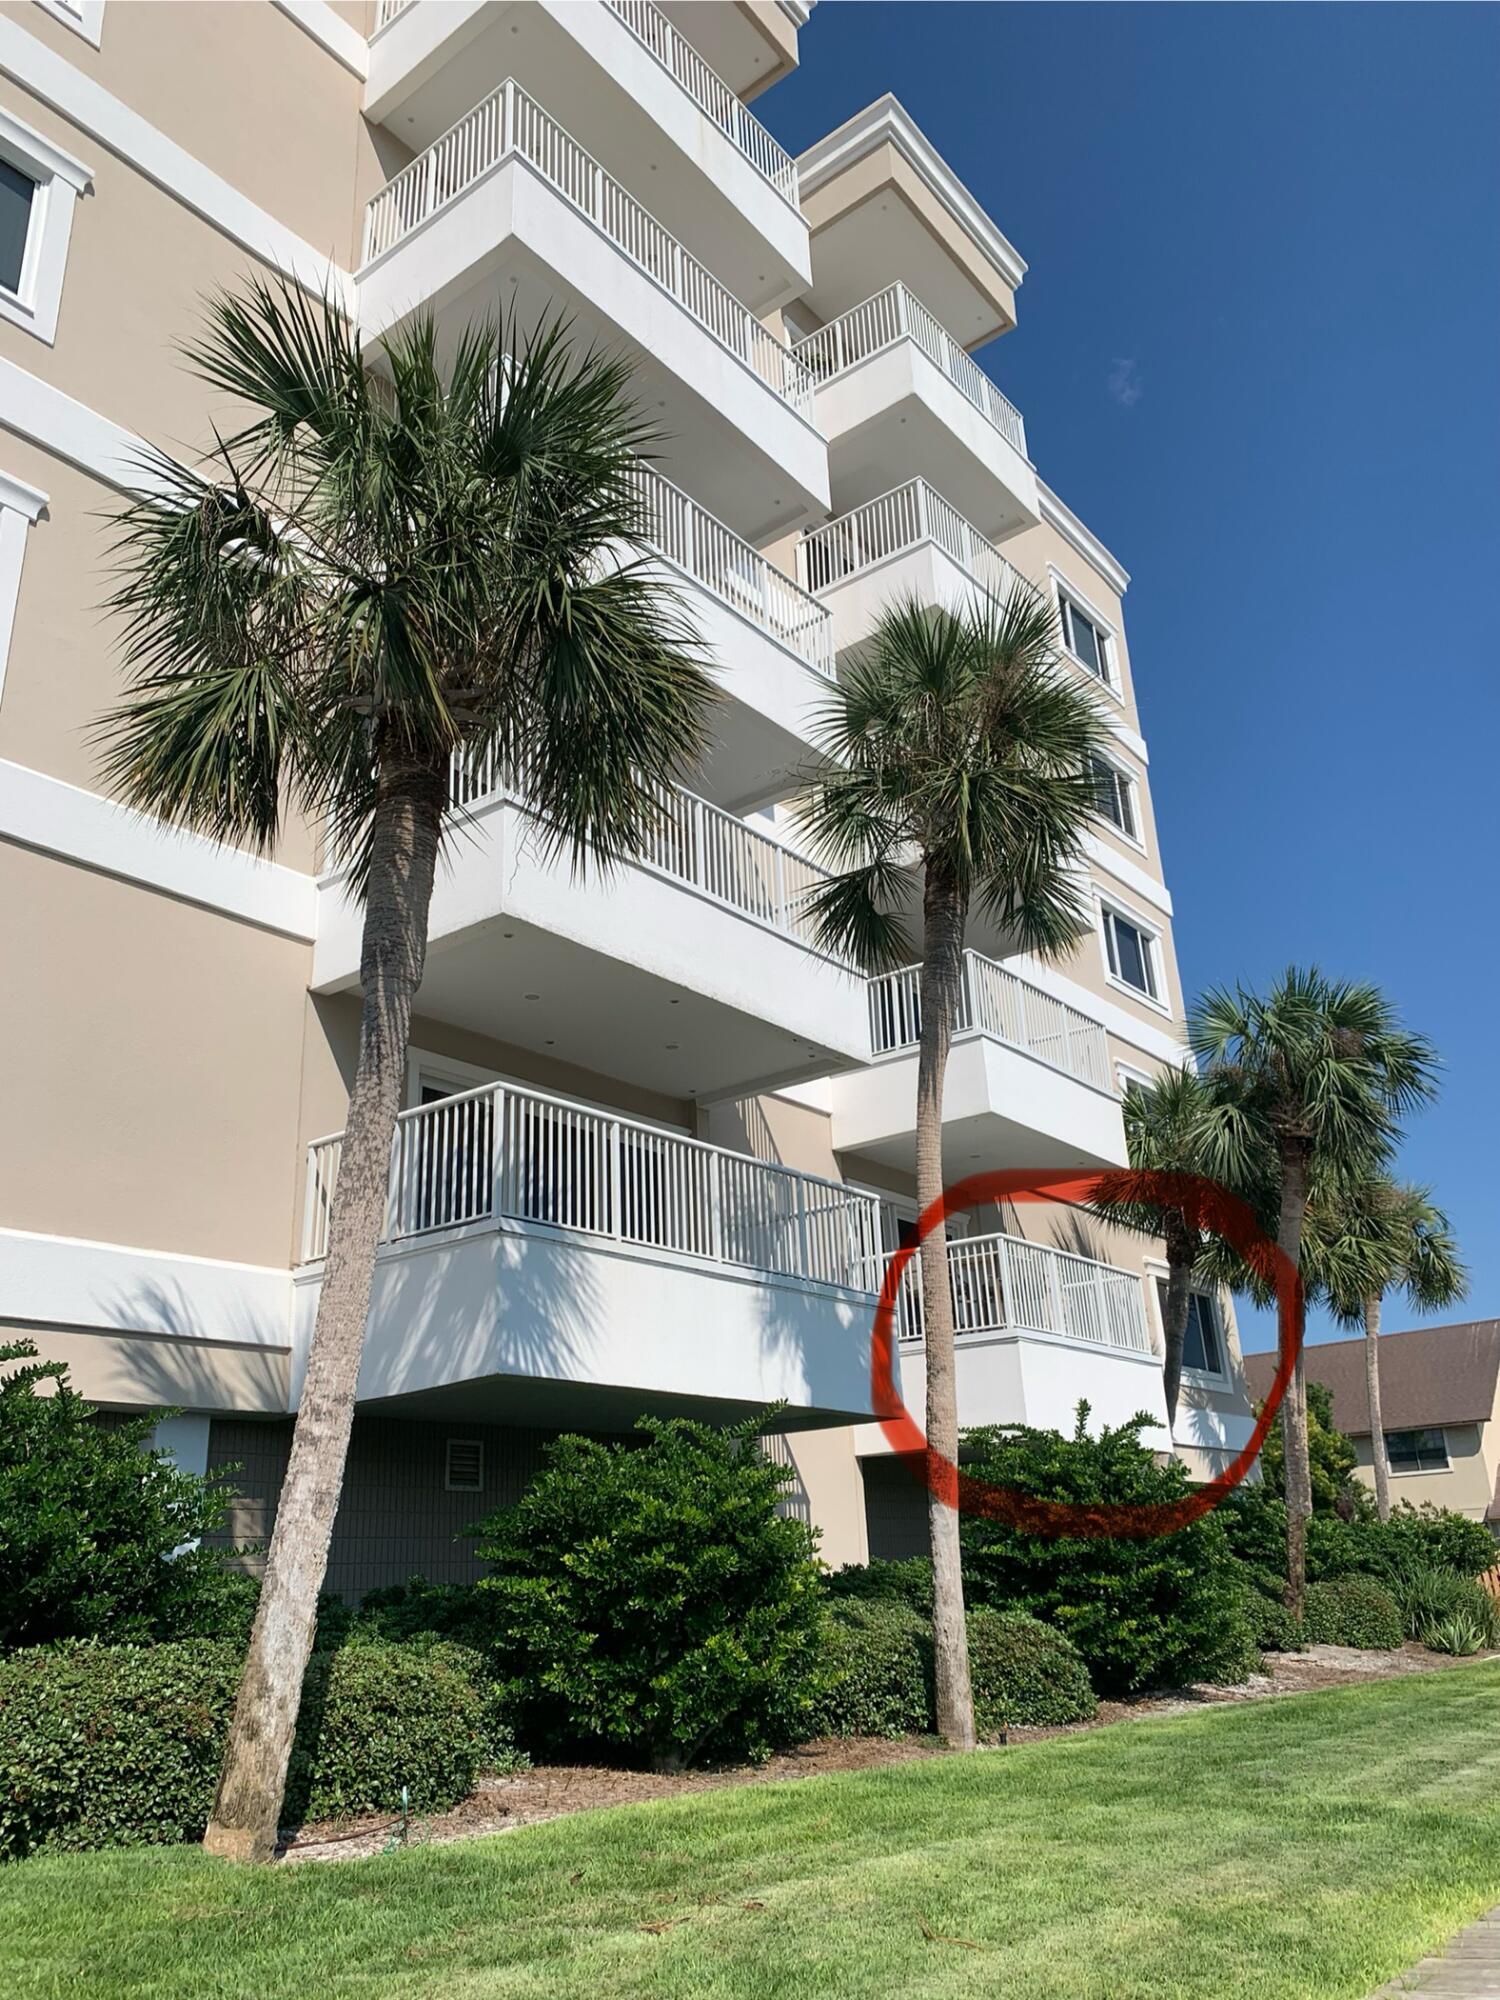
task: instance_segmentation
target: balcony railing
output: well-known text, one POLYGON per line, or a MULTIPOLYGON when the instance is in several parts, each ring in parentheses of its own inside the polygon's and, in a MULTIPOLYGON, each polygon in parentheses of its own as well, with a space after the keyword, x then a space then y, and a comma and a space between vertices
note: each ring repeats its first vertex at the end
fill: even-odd
MULTIPOLYGON (((663 794, 660 815, 633 863, 696 889, 725 906, 815 950, 821 950, 807 905, 811 893, 828 878, 826 872, 800 854, 750 827, 745 821, 676 785, 663 794)), ((527 809, 530 795, 524 755, 515 759, 497 746, 474 758, 455 753, 450 775, 450 795, 456 808, 471 810, 491 800, 507 800, 527 809)))
POLYGON ((870 567, 931 541, 956 563, 985 591, 1004 602, 1013 589, 1035 590, 974 526, 923 480, 916 479, 802 536, 797 552, 799 578, 807 590, 819 593, 870 567))
MULTIPOLYGON (((1114 1094, 1107 1038, 1103 1027, 1090 1017, 972 949, 964 953, 957 1031, 976 1031, 1015 1048, 1102 1091, 1114 1094)), ((868 982, 872 1051, 876 1056, 916 1046, 921 1030, 920 986, 921 968, 916 966, 873 979, 868 982)))
MULTIPOLYGON (((1096 1260, 1034 1244, 1007 1234, 951 1239, 948 1245, 949 1278, 956 1334, 1017 1331, 1056 1335, 1090 1345, 1150 1354, 1140 1277, 1096 1260)), ((919 1341, 924 1335, 921 1259, 914 1255, 904 1268, 896 1301, 896 1331, 902 1341, 919 1341)), ((866 1289, 878 1290, 886 1262, 882 1256, 866 1280, 866 1289)))
POLYGON ((379 192, 367 206, 362 269, 387 254, 442 209, 511 157, 521 158, 675 300, 684 310, 796 411, 810 414, 812 383, 804 364, 742 304, 513 80, 509 79, 421 154, 379 192))
POLYGON ((378 0, 373 34, 378 34, 409 6, 415 4, 415 0, 378 0))
MULTIPOLYGON (((384 1240, 395 1243, 435 1230, 509 1218, 827 1285, 863 1290, 872 1279, 879 1236, 878 1201, 856 1190, 542 1093, 495 1083, 400 1114, 392 1150, 384 1240)), ((325 1257, 343 1135, 310 1145, 304 1233, 304 1260, 325 1257)))
POLYGON ((667 69, 694 102, 791 206, 798 206, 797 164, 745 106, 690 42, 686 41, 652 0, 604 0, 658 61, 667 69))
POLYGON ((643 512, 642 533, 664 556, 825 676, 834 676, 832 612, 654 469, 643 464, 636 477, 643 512))
POLYGON ((911 339, 967 399, 1022 456, 1026 455, 1024 424, 1019 412, 930 312, 906 287, 899 281, 793 345, 796 353, 808 366, 816 382, 822 383, 903 339, 911 339))

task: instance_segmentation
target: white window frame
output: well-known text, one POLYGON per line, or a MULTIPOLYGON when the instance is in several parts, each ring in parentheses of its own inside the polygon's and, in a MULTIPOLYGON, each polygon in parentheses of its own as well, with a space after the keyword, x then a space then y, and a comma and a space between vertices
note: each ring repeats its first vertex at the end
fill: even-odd
POLYGON ((1126 793, 1134 831, 1127 831, 1105 812, 1096 808, 1093 816, 1116 838, 1144 854, 1146 849, 1142 828, 1140 784, 1135 774, 1117 758, 1102 750, 1094 752, 1094 760, 1108 766, 1126 793))
POLYGON ((0 315, 50 345, 54 343, 76 198, 92 185, 92 171, 7 111, 0 109, 0 157, 35 183, 19 288, 14 292, 0 286, 0 315))
POLYGON ((1114 1066, 1120 1094, 1123 1098, 1127 1086, 1132 1083, 1149 1089, 1157 1079, 1152 1073, 1128 1062, 1117 1060, 1114 1066))
POLYGON ((1163 928, 1143 917, 1122 900, 1100 894, 1098 898, 1099 919, 1097 926, 1103 972, 1108 984, 1116 990, 1170 1018, 1171 1010, 1165 997, 1167 990, 1165 955, 1162 948, 1163 928), (1112 967, 1108 926, 1111 917, 1127 923, 1139 933, 1145 945, 1156 990, 1155 994, 1143 990, 1117 974, 1112 967))
POLYGON ((1118 649, 1119 632, 1116 624, 1104 615, 1075 583, 1054 566, 1049 565, 1048 572, 1051 583, 1064 657, 1086 674, 1091 684, 1104 688, 1117 702, 1124 703, 1118 649), (1091 622, 1101 644, 1103 673, 1098 672, 1073 650, 1066 634, 1066 623, 1063 599, 1091 622))
POLYGON ((21 481, 0 471, 0 701, 3 696, 15 615, 19 598, 23 563, 29 529, 48 504, 47 495, 21 481))
POLYGON ((1452 1453, 1447 1440, 1446 1426, 1441 1425, 1409 1425, 1396 1427, 1385 1433, 1389 1475, 1393 1478, 1422 1478, 1440 1476, 1452 1472, 1452 1453), (1440 1466, 1398 1466, 1390 1459, 1390 1438, 1408 1434, 1418 1435, 1435 1432, 1443 1439, 1444 1463, 1440 1466))
POLYGON ((34 0, 47 12, 96 48, 100 47, 105 0, 34 0))
MULTIPOLYGON (((1219 1352, 1220 1370, 1212 1371, 1183 1366, 1180 1375, 1184 1383, 1212 1390, 1222 1390, 1232 1385, 1227 1324, 1221 1301, 1213 1287, 1192 1281, 1189 1291, 1210 1305, 1219 1352)), ((1152 1297, 1161 1352, 1165 1354, 1164 1291, 1169 1279, 1169 1268, 1163 1259, 1151 1258, 1146 1260, 1148 1289, 1152 1297)))

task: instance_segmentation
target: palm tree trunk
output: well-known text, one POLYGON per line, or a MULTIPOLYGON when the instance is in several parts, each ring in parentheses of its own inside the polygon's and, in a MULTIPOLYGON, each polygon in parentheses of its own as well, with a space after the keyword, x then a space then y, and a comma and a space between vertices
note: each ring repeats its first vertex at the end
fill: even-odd
POLYGON ((442 773, 385 758, 375 807, 362 948, 363 1000, 359 1050, 331 1215, 321 1291, 288 1464, 214 1808, 204 1841, 206 1851, 237 1860, 268 1860, 276 1848, 279 1815, 345 1465, 378 1242, 384 1227, 392 1145, 402 1092, 412 1000, 422 972, 445 789, 442 773))
POLYGON ((1382 1421, 1378 1342, 1380 1331, 1381 1297, 1371 1293, 1363 1301, 1367 1390, 1372 1452, 1372 1461, 1378 1518, 1385 1523, 1390 1517, 1389 1468, 1382 1421))
POLYGON ((1188 1243, 1180 1234, 1169 1227, 1166 1239, 1168 1273, 1163 1318, 1164 1353, 1163 1360, 1163 1387, 1170 1428, 1174 1424, 1180 1392, 1183 1348, 1191 1304, 1191 1277, 1199 1252, 1196 1243, 1188 1243))
MULTIPOLYGON (((1302 1618, 1305 1600, 1307 1523, 1312 1514, 1312 1502, 1303 1344, 1299 1342, 1294 1368, 1281 1408, 1287 1537, 1287 1608, 1295 1618, 1302 1618)), ((1308 1196, 1307 1155, 1302 1144, 1289 1141, 1282 1149, 1282 1175, 1277 1246, 1294 1268, 1299 1268, 1302 1231, 1308 1196)))
MULTIPOLYGON (((940 1223, 923 1238, 919 1251, 924 1307, 929 1530, 933 1565, 936 1722, 938 1733, 956 1749, 973 1748, 975 1736, 964 1603, 958 1515, 951 1484, 959 1450, 953 1315, 944 1224, 940 1223)), ((929 870, 924 883, 924 946, 920 988, 920 1032, 916 1119, 917 1199, 923 1212, 943 1193, 942 1124, 945 1069, 961 999, 965 908, 956 886, 929 870)))

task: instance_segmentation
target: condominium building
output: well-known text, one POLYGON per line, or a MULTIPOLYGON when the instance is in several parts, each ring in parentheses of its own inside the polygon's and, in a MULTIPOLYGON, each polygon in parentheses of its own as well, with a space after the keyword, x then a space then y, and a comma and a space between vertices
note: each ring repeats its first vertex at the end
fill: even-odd
MULTIPOLYGON (((800 34, 848 32, 798 0, 256 0, 237 5, 7 0, 0 13, 0 894, 5 916, 0 1313, 104 1408, 175 1407, 161 1437, 194 1468, 238 1467, 237 1537, 263 1540, 274 1510, 314 1317, 357 1029, 360 915, 310 827, 293 823, 273 861, 160 827, 106 797, 89 729, 118 691, 121 633, 108 613, 109 512, 136 476, 142 440, 191 456, 210 442, 215 414, 178 357, 209 293, 261 271, 335 295, 369 341, 428 311, 450 331, 500 306, 523 329, 556 312, 631 361, 637 397, 669 441, 640 481, 653 551, 692 615, 723 691, 711 744, 646 853, 605 882, 549 864, 504 772, 468 775, 469 826, 439 872, 330 1585, 351 1594, 410 1573, 470 1574, 464 1527, 520 1491, 549 1435, 625 1432, 644 1411, 736 1421, 765 1407, 831 1563, 902 1550, 921 1537, 921 1494, 871 1421, 871 1318, 882 1259, 914 1219, 915 973, 871 980, 815 944, 804 901, 818 874, 783 810, 811 756, 810 719, 896 592, 947 605, 1024 580, 1058 603, 1069 668, 1098 689, 1111 729, 1088 852, 1094 926, 1065 960, 1041 965, 976 918, 946 1096, 949 1178, 990 1167, 1093 1168, 1122 1162, 1121 1084, 1181 1058, 1183 1011, 1123 616, 1126 572, 1035 468, 1023 416, 971 356, 1013 327, 1026 263, 894 98, 881 99, 794 160, 759 122, 753 100, 796 64, 800 34)), ((1025 1205, 965 1217, 952 1248, 962 1421, 1069 1425, 1081 1397, 1099 1424, 1148 1413, 1150 1442, 1204 1476, 1244 1444, 1250 1424, 1232 1317, 1207 1293, 1196 1304, 1175 1438, 1161 1396, 1158 1250, 1066 1208, 1025 1205)), ((899 1346, 906 1399, 921 1416, 920 1312, 904 1302, 899 1346)))

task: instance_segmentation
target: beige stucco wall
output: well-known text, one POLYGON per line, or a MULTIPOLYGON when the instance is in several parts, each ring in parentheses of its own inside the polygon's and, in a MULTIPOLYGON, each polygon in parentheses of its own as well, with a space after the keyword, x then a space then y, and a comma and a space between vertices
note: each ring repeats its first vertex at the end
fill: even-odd
MULTIPOLYGON (((1450 1464, 1445 1472, 1390 1474, 1391 1504, 1432 1505, 1450 1509, 1477 1520, 1486 1518, 1494 1501, 1500 1440, 1494 1419, 1482 1423, 1450 1424, 1444 1427, 1450 1464)), ((1354 1439, 1358 1459, 1357 1474, 1372 1491, 1374 1483, 1369 1436, 1354 1439)))
MULTIPOLYGON (((373 154, 360 128, 363 87, 355 75, 269 0, 173 0, 173 4, 146 4, 146 0, 108 0, 98 49, 28 0, 5 0, 0 10, 318 250, 347 268, 356 246, 356 186, 373 154)), ((104 148, 91 135, 79 134, 69 148, 98 169, 104 148)), ((361 200, 374 190, 362 184, 361 200)))
POLYGON ((288 1409, 288 1351, 179 1336, 153 1338, 24 1326, 6 1330, 6 1338, 31 1338, 43 1358, 66 1363, 72 1388, 100 1407, 129 1409, 174 1407, 193 1411, 280 1414, 288 1409))
POLYGON ((0 988, 0 1047, 6 1051, 6 1145, 0 1149, 0 1226, 257 1264, 285 1267, 292 1244, 304 993, 311 953, 307 945, 81 867, 0 841, 0 906, 6 913, 8 975, 0 988))

